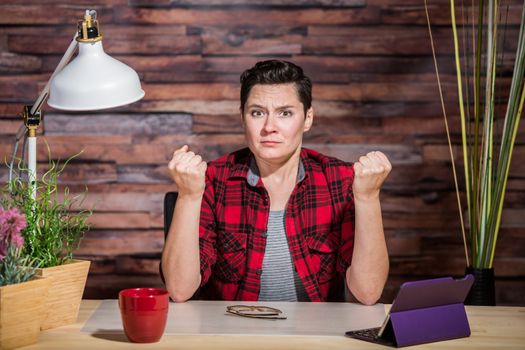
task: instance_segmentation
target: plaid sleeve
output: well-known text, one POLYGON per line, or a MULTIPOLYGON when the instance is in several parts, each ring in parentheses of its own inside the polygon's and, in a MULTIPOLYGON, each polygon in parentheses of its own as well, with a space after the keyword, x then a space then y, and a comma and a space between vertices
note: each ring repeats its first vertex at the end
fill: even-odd
POLYGON ((353 197, 352 187, 354 176, 353 164, 352 165, 344 167, 341 172, 344 183, 343 189, 347 194, 347 202, 344 208, 344 214, 341 229, 341 243, 339 247, 337 267, 339 272, 345 272, 351 264, 353 254, 354 242, 355 216, 354 200, 353 197))
POLYGON ((211 275, 212 269, 215 263, 217 257, 216 242, 216 223, 214 209, 213 211, 215 201, 214 194, 212 169, 208 168, 206 175, 206 186, 201 206, 199 232, 200 271, 201 273, 201 287, 207 283, 211 275))

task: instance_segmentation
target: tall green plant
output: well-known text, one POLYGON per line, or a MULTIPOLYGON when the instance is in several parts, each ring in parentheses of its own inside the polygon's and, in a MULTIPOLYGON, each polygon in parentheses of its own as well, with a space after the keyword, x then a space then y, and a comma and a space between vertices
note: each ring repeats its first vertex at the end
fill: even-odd
POLYGON ((70 195, 69 188, 65 187, 63 191, 59 190, 58 181, 66 166, 75 156, 68 159, 62 164, 58 161, 53 161, 50 155, 48 165, 48 169, 34 184, 30 184, 19 175, 6 186, 3 195, 3 201, 8 202, 11 207, 17 207, 25 214, 27 221, 27 226, 22 232, 25 242, 23 250, 23 254, 27 256, 40 267, 50 267, 60 265, 73 256, 73 251, 78 248, 83 235, 89 228, 87 221, 92 212, 88 210, 78 210, 87 193, 74 196, 70 195), (33 185, 36 187, 36 198, 32 196, 33 185))
MULTIPOLYGON (((462 76, 461 57, 456 20, 456 8, 454 0, 450 0, 450 4, 461 126, 463 162, 465 175, 465 188, 468 214, 469 232, 464 239, 467 264, 477 268, 492 268, 497 240, 500 227, 504 199, 513 150, 525 100, 525 0, 523 5, 515 60, 513 69, 512 80, 508 97, 503 98, 496 91, 498 77, 498 57, 503 54, 502 42, 505 38, 506 23, 501 23, 505 7, 497 0, 478 1, 477 26, 472 25, 473 51, 473 72, 465 72, 466 78, 462 76), (506 108, 502 123, 501 132, 498 132, 498 118, 495 107, 502 103, 506 108), (473 95, 473 102, 467 97, 473 95), (474 93, 468 94, 471 89, 474 93)), ((444 104, 426 1, 425 4, 436 70, 445 120, 447 120, 444 104)), ((454 164, 450 135, 447 126, 447 134, 452 159, 454 164)), ((454 168, 454 178, 459 199, 459 189, 457 183, 457 175, 454 168)), ((461 219, 462 229, 464 233, 463 219, 461 219)), ((469 37, 464 29, 463 35, 469 37)), ((460 202, 460 215, 462 211, 460 202)))

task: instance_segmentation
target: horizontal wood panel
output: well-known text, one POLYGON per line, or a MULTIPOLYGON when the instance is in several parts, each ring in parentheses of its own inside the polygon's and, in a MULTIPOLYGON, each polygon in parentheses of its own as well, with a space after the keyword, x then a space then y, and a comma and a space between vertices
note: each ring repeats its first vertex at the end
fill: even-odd
POLYGON ((79 249, 74 254, 88 256, 113 256, 131 254, 161 252, 164 242, 164 235, 162 230, 133 230, 110 230, 106 231, 102 230, 91 231, 86 233, 79 249))
POLYGON ((32 96, 37 95, 38 90, 36 82, 27 81, 23 81, 14 80, 10 79, 9 81, 2 79, 0 82, 0 99, 1 99, 7 102, 12 101, 22 101, 28 98, 28 96, 32 96))
MULTIPOLYGON (((47 16, 41 15, 48 13, 50 9, 48 5, 38 2, 38 4, 30 4, 26 3, 9 5, 5 4, 0 4, 0 24, 7 24, 11 25, 16 24, 20 25, 23 24, 33 25, 37 24, 44 25, 58 25, 63 24, 71 26, 71 35, 75 33, 76 21, 82 19, 85 9, 84 5, 64 6, 64 2, 59 6, 53 6, 53 15, 47 16)), ((103 22, 108 23, 113 20, 113 13, 109 7, 105 7, 100 6, 97 8, 98 19, 103 22)))
MULTIPOLYGON (((86 185, 116 181, 118 176, 116 167, 111 164, 81 164, 71 163, 66 167, 65 167, 58 180, 59 183, 66 184, 75 184, 86 185)), ((40 176, 46 172, 50 168, 46 161, 37 164, 37 173, 40 176)), ((8 178, 8 169, 5 167, 0 167, 0 182, 5 183, 8 178)))
POLYGON ((231 100, 210 101, 206 101, 195 99, 179 99, 175 100, 161 100, 149 101, 147 100, 136 103, 128 109, 134 112, 159 112, 163 113, 176 112, 186 113, 205 114, 216 115, 233 114, 239 112, 239 102, 231 100))
POLYGON ((86 195, 82 202, 77 203, 71 208, 74 210, 84 209, 91 210, 98 212, 150 212, 161 213, 163 209, 163 199, 165 192, 152 193, 127 191, 122 193, 106 192, 95 192, 91 186, 85 191, 87 192, 71 193, 71 196, 79 196, 86 194, 86 195))
MULTIPOLYGON (((408 270, 411 274, 419 276, 431 276, 436 277, 452 275, 460 275, 464 274, 466 262, 464 257, 453 258, 446 254, 439 255, 435 254, 434 256, 418 256, 410 258, 390 258, 390 273, 393 275, 401 275, 408 270), (439 269, 435 268, 439 265, 439 269)), ((498 277, 523 277, 525 274, 525 259, 496 259, 494 263, 495 272, 498 277)))
POLYGON ((171 134, 186 134, 191 132, 191 116, 183 114, 138 114, 132 115, 110 114, 85 115, 79 114, 73 115, 50 113, 45 116, 45 126, 46 134, 52 135, 57 134, 100 134, 113 135, 140 134, 144 135, 171 134))
POLYGON ((88 222, 93 229, 128 229, 132 228, 139 229, 145 229, 162 228, 163 222, 160 217, 160 215, 155 215, 151 213, 143 212, 119 212, 115 213, 107 212, 94 212, 92 216, 88 220, 88 222))
POLYGON ((116 269, 117 273, 122 274, 152 275, 158 275, 159 271, 160 259, 159 260, 160 253, 155 257, 142 254, 136 255, 121 256, 117 257, 116 262, 116 269))
MULTIPOLYGON (((381 10, 381 22, 387 24, 426 25, 427 21, 424 9, 424 3, 419 2, 418 4, 403 3, 399 3, 393 6, 384 6, 381 10)), ((450 11, 447 7, 448 4, 438 3, 429 3, 429 12, 431 24, 436 25, 451 25, 450 11)), ((509 4, 508 16, 506 19, 507 24, 516 25, 520 23, 521 9, 520 4, 509 4)), ((459 3, 457 4, 456 15, 456 21, 457 25, 461 25, 470 23, 471 13, 472 9, 466 4, 464 14, 460 9, 459 3)), ((478 8, 474 6, 473 13, 478 13, 478 8)))
POLYGON ((322 153, 350 162, 355 162, 359 160, 359 157, 373 151, 381 151, 387 154, 390 160, 393 165, 402 164, 421 164, 421 156, 417 154, 417 152, 409 147, 401 145, 386 145, 380 144, 372 145, 374 144, 360 145, 331 145, 309 144, 305 144, 304 146, 314 149, 322 153))
MULTIPOLYGON (((22 124, 22 120, 0 120, 0 134, 3 135, 15 135, 19 129, 22 124)), ((1 150, 4 151, 4 149, 1 150)))
POLYGON ((125 275, 119 275, 113 274, 109 275, 95 275, 89 274, 84 291, 83 298, 86 299, 118 299, 118 294, 121 290, 129 288, 137 288, 137 286, 143 287, 160 288, 165 288, 159 276, 149 275, 144 276, 131 274, 125 275))
MULTIPOLYGON (((400 82, 356 83, 331 85, 327 84, 320 85, 314 88, 314 93, 317 100, 370 101, 405 101, 410 102, 435 101, 438 92, 436 83, 430 82, 423 82, 413 83, 404 81, 400 82)), ((237 84, 221 84, 217 83, 207 84, 144 84, 143 87, 146 93, 144 100, 176 100, 180 99, 213 100, 237 100, 239 96, 239 88, 237 84)), ((445 87, 449 93, 444 95, 446 99, 454 101, 456 94, 452 88, 453 84, 444 83, 445 87)))
MULTIPOLYGON (((99 8, 104 5, 123 5, 127 4, 128 0, 75 0, 74 4, 78 6, 95 6, 99 8)), ((50 5, 55 6, 60 5, 64 5, 64 0, 9 0, 9 5, 50 5)))
POLYGON ((31 72, 36 71, 40 69, 42 65, 42 60, 35 56, 21 55, 16 54, 11 52, 0 52, 0 73, 5 72, 31 72))
POLYGON ((304 9, 284 10, 262 9, 258 10, 232 9, 226 11, 220 10, 180 9, 162 9, 140 8, 135 9, 125 8, 120 8, 115 13, 115 22, 120 23, 149 24, 192 24, 197 23, 201 25, 218 25, 226 23, 235 23, 239 25, 250 25, 254 23, 259 23, 262 17, 266 26, 285 25, 290 23, 303 24, 368 24, 379 23, 379 8, 324 10, 326 9, 304 9))
POLYGON ((209 7, 218 6, 222 7, 227 6, 261 6, 265 7, 269 6, 300 7, 312 6, 335 7, 361 7, 366 4, 366 0, 209 0, 205 1, 201 0, 129 0, 130 6, 166 7, 173 6, 200 6, 209 7))
MULTIPOLYGON (((180 35, 179 36, 169 35, 145 35, 139 30, 132 36, 124 36, 117 34, 104 39, 103 44, 109 54, 125 54, 129 53, 150 55, 161 54, 169 55, 174 54, 197 54, 202 52, 200 37, 180 35)), ((64 52, 71 40, 71 36, 67 35, 63 36, 51 35, 45 41, 50 43, 46 45, 34 45, 43 39, 41 34, 35 33, 34 35, 24 34, 12 34, 8 36, 8 48, 11 52, 33 54, 60 54, 64 52)))
POLYGON ((221 84, 217 83, 211 84, 182 84, 145 84, 144 86, 147 96, 144 100, 171 100, 184 99, 207 100, 237 100, 239 93, 239 87, 235 84, 221 84))
MULTIPOLYGON (((126 193, 130 192, 143 193, 164 193, 175 190, 175 186, 173 183, 161 184, 147 184, 127 183, 123 183, 114 182, 110 183, 106 183, 92 184, 89 187, 89 193, 126 193)), ((68 186, 72 192, 77 193, 83 192, 85 190, 85 186, 80 185, 76 184, 68 185, 68 186)), ((63 185, 60 185, 58 189, 63 190, 63 185)))

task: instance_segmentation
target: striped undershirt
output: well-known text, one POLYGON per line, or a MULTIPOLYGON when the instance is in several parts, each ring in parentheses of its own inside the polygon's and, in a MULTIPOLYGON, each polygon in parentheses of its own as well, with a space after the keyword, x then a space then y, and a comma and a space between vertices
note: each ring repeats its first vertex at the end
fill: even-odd
POLYGON ((263 261, 259 299, 261 301, 309 301, 309 298, 304 288, 303 284, 294 268, 287 240, 285 229, 285 210, 270 211, 268 222, 266 247, 263 261))

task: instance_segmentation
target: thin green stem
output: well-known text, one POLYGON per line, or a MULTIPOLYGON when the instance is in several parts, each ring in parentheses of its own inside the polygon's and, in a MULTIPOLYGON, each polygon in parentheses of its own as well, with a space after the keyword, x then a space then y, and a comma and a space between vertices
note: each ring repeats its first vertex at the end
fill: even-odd
POLYGON ((525 68, 525 0, 522 11, 522 15, 513 75, 504 123, 500 152, 498 162, 495 191, 494 206, 494 211, 489 224, 493 233, 493 235, 489 243, 490 251, 490 257, 487 262, 488 266, 492 267, 494 259, 495 248, 500 225, 506 187, 511 161, 512 154, 520 120, 523 112, 525 97, 525 88, 524 84, 525 68))
POLYGON ((462 78, 460 62, 458 38, 456 22, 454 0, 450 0, 451 19, 453 32, 454 46, 456 73, 458 88, 459 107, 460 111, 461 125, 464 166, 466 189, 467 207, 471 209, 471 186, 468 163, 469 155, 467 148, 466 115, 465 115, 463 97, 462 78))
POLYGON ((437 61, 435 47, 433 38, 428 10, 427 0, 424 0, 426 18, 427 20, 427 25, 429 33, 434 65, 438 86, 438 88, 446 132, 451 160, 452 164, 453 175, 456 193, 456 197, 457 201, 461 227, 465 255, 466 261, 467 266, 470 266, 469 256, 468 253, 466 236, 463 217, 457 174, 455 164, 454 154, 451 140, 447 116, 445 106, 440 76, 437 61))

